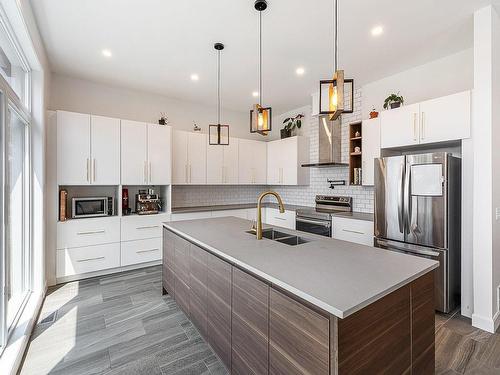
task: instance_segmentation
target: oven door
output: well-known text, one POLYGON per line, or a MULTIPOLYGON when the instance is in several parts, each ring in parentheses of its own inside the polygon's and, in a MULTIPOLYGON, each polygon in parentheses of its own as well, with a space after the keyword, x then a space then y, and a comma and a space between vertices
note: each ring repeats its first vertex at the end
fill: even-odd
POLYGON ((97 217, 108 216, 108 197, 97 197, 95 198, 73 198, 72 203, 72 218, 97 217))
POLYGON ((327 237, 331 237, 332 234, 331 229, 331 221, 310 218, 306 217, 298 216, 296 218, 296 230, 315 234, 327 237))

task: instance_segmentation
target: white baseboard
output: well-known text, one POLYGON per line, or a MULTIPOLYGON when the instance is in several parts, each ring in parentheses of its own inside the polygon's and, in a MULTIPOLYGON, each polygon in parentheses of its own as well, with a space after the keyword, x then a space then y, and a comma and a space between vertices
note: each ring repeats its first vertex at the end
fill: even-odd
POLYGON ((496 331, 500 325, 500 311, 496 311, 498 312, 492 317, 493 318, 480 316, 476 314, 472 314, 472 325, 475 327, 491 333, 497 332, 496 331))

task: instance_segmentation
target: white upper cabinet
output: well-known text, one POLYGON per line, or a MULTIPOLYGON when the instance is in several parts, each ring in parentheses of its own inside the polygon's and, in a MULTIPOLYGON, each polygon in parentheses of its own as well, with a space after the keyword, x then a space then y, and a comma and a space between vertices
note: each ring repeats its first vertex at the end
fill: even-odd
POLYGON ((148 142, 148 183, 152 185, 168 185, 171 183, 172 157, 172 150, 171 146, 172 142, 172 130, 170 126, 166 126, 153 124, 148 124, 147 130, 148 142))
POLYGON ((91 157, 90 152, 91 144, 90 139, 91 135, 90 128, 90 115, 61 111, 57 111, 57 180, 60 185, 86 185, 91 183, 91 157))
POLYGON ((365 120, 362 123, 362 144, 361 148, 362 152, 362 184, 370 186, 374 184, 374 159, 380 157, 380 118, 373 119, 365 120))
POLYGON ((171 183, 171 128, 167 126, 148 124, 140 122, 122 120, 121 125, 121 168, 122 172, 121 179, 123 185, 167 185, 171 183))
POLYGON ((433 143, 464 139, 470 137, 471 112, 471 95, 470 91, 466 91, 455 94, 426 101, 392 110, 385 111, 381 113, 381 147, 386 148, 399 147, 411 145, 433 143))
POLYGON ((173 184, 188 184, 201 185, 207 183, 207 134, 193 133, 182 131, 173 131, 173 184))
POLYGON ((118 185, 120 181, 120 120, 116 119, 62 111, 57 111, 57 177, 59 185, 87 185, 91 184, 102 185, 118 185))
POLYGON ((284 139, 273 141, 267 143, 267 183, 270 185, 309 185, 309 169, 301 166, 309 162, 309 141, 307 137, 297 136, 284 139))
POLYGON ((148 183, 147 169, 147 124, 141 122, 122 120, 121 125, 121 181, 122 185, 143 185, 148 183))
POLYGON ((381 148, 387 148, 405 146, 419 144, 419 104, 414 104, 412 105, 408 105, 395 109, 384 111, 380 114, 381 122, 381 148))
POLYGON ((471 99, 470 91, 466 91, 459 93, 426 101, 420 103, 420 115, 421 119, 420 130, 420 137, 421 143, 430 143, 470 138, 470 131, 471 115, 470 111, 471 99))
POLYGON ((228 146, 216 145, 207 145, 207 160, 206 158, 207 165, 207 184, 211 185, 219 184, 223 184, 224 166, 224 153, 223 148, 228 146))
POLYGON ((254 184, 258 184, 265 185, 267 182, 267 147, 265 142, 263 142, 245 139, 239 139, 239 168, 239 184, 243 184, 247 185, 254 184))
POLYGON ((91 151, 92 163, 91 167, 92 171, 92 183, 100 185, 116 185, 120 184, 120 119, 112 118, 91 115, 91 151))
POLYGON ((238 172, 239 164, 239 144, 238 139, 234 138, 229 138, 229 145, 223 147, 224 158, 223 165, 223 184, 231 184, 233 185, 238 184, 239 180, 239 170, 238 172))

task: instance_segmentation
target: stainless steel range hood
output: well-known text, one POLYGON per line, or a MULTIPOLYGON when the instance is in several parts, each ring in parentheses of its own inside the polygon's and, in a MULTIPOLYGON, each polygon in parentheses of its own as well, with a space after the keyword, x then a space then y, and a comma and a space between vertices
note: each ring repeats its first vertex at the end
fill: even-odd
POLYGON ((334 121, 330 121, 327 116, 320 116, 319 119, 319 153, 318 151, 319 159, 317 163, 303 164, 302 167, 335 167, 345 166, 349 165, 341 162, 341 125, 340 120, 334 121))

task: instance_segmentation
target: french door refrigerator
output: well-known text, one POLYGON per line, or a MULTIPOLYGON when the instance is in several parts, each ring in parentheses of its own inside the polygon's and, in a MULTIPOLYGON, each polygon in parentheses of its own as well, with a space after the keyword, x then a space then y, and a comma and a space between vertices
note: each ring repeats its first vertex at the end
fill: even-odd
POLYGON ((435 310, 448 313, 460 303, 460 264, 461 242, 461 159, 445 152, 433 153, 387 157, 375 159, 375 246, 382 248, 428 258, 439 261, 440 265, 435 271, 435 310))

